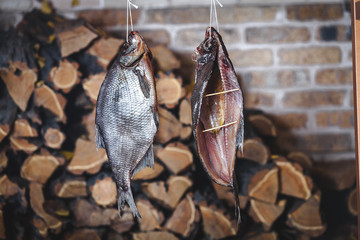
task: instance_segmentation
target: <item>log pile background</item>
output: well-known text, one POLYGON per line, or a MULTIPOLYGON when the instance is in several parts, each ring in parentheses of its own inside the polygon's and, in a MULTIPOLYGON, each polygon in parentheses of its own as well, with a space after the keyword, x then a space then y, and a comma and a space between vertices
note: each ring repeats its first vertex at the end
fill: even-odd
POLYGON ((237 229, 234 217, 234 201, 232 192, 228 189, 211 182, 199 163, 192 135, 190 101, 191 85, 186 85, 176 73, 181 66, 173 52, 160 45, 152 48, 159 106, 160 128, 155 141, 155 169, 145 169, 135 175, 132 187, 136 202, 143 219, 139 221, 134 220, 129 209, 125 209, 123 216, 119 218, 116 203, 116 188, 104 150, 97 151, 94 142, 94 110, 97 94, 107 69, 123 40, 110 37, 81 20, 68 20, 45 10, 35 10, 25 16, 16 29, 0 33, 0 145, 0 239, 135 239, 139 240, 164 239, 338 239, 356 237, 356 199, 354 162, 315 163, 303 152, 286 152, 274 144, 277 137, 277 127, 273 118, 257 110, 246 110, 244 156, 237 154, 236 170, 238 177, 242 219, 241 226, 237 229))

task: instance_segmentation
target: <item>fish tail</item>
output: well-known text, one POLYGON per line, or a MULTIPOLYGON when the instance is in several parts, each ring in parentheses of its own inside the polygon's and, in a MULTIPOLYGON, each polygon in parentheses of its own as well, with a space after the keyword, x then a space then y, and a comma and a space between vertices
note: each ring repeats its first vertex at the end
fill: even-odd
POLYGON ((241 221, 240 207, 240 203, 238 193, 238 185, 236 175, 234 170, 233 177, 233 191, 235 199, 235 216, 237 220, 237 224, 240 225, 241 221))
POLYGON ((128 204, 133 214, 133 216, 139 218, 137 219, 141 219, 141 216, 137 209, 130 187, 128 190, 124 191, 120 190, 118 194, 118 207, 120 217, 121 215, 121 211, 124 207, 125 206, 125 202, 128 204))

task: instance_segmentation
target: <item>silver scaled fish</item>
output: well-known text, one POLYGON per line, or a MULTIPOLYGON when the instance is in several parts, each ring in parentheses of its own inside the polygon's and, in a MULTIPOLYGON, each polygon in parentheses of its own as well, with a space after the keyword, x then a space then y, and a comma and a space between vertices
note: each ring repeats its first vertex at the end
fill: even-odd
POLYGON ((211 179, 220 185, 232 187, 234 192, 236 206, 235 213, 239 223, 241 220, 236 176, 234 171, 236 150, 240 147, 242 149, 244 136, 243 99, 242 92, 235 71, 231 62, 224 44, 220 35, 214 28, 207 28, 205 36, 205 40, 198 46, 193 55, 193 60, 197 62, 195 81, 195 87, 191 97, 193 132, 201 162, 211 179))
POLYGON ((126 202, 129 206, 134 216, 141 218, 134 201, 130 185, 130 181, 133 175, 145 167, 154 167, 153 140, 158 128, 158 117, 156 105, 156 95, 155 86, 151 64, 152 55, 148 47, 138 32, 132 31, 128 37, 128 41, 121 46, 119 54, 109 70, 101 86, 98 97, 96 107, 95 130, 95 139, 97 148, 105 148, 116 182, 118 190, 118 208, 120 213, 126 202))

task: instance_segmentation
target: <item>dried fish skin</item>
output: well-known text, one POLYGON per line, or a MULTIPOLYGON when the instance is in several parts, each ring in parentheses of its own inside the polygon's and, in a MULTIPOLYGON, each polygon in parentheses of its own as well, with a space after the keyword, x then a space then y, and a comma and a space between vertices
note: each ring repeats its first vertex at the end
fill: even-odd
MULTIPOLYGON (((221 185, 230 186, 234 189, 235 195, 237 197, 237 188, 236 177, 234 171, 236 151, 238 147, 242 148, 243 142, 244 123, 243 116, 243 98, 239 83, 234 69, 220 35, 214 28, 208 28, 205 35, 205 39, 197 48, 194 53, 193 58, 198 64, 196 69, 195 82, 195 87, 191 97, 191 101, 193 126, 193 131, 200 159, 205 169, 213 181, 221 185)), ((238 201, 238 197, 234 198, 238 201)))
POLYGON ((130 180, 133 174, 147 166, 154 167, 153 140, 158 127, 158 118, 156 106, 156 99, 155 86, 151 64, 151 52, 138 32, 131 32, 128 37, 129 41, 124 43, 121 47, 119 54, 107 74, 100 89, 96 107, 95 128, 95 139, 97 148, 103 148, 106 150, 108 157, 116 182, 118 190, 118 201, 119 215, 126 201, 129 205, 134 215, 141 219, 141 217, 136 207, 131 190, 130 184, 130 180))

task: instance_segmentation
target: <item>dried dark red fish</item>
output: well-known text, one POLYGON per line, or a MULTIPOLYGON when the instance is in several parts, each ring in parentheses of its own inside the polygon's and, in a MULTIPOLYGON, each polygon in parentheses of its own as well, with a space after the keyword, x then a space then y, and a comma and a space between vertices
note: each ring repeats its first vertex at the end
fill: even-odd
POLYGON ((193 131, 198 151, 202 164, 212 180, 221 185, 225 186, 229 186, 233 188, 236 202, 236 215, 240 222, 240 213, 236 175, 234 174, 235 158, 237 147, 242 149, 243 143, 244 122, 243 117, 243 98, 239 83, 234 69, 220 35, 214 28, 207 28, 205 36, 205 40, 199 45, 194 53, 193 58, 198 64, 196 69, 195 87, 191 97, 193 131))

